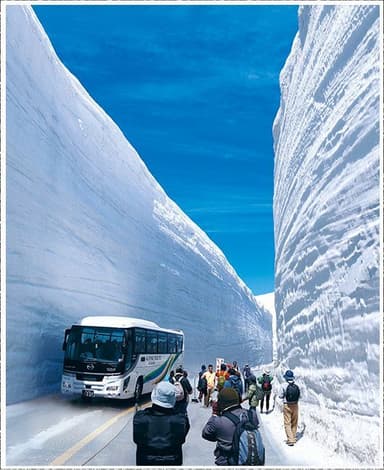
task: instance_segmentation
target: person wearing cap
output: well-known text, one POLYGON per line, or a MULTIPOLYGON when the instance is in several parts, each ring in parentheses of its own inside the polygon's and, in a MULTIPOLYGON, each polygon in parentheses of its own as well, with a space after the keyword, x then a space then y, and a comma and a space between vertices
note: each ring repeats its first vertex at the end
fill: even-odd
POLYGON ((208 420, 202 431, 202 435, 203 439, 213 442, 217 442, 217 444, 214 452, 216 465, 225 466, 229 465, 228 459, 231 455, 232 441, 235 430, 235 424, 225 415, 229 412, 239 417, 246 411, 240 406, 239 397, 238 393, 233 388, 224 388, 218 393, 217 408, 218 415, 214 414, 208 420))
POLYGON ((133 440, 137 444, 136 457, 136 465, 143 466, 181 466, 183 461, 182 452, 182 447, 190 427, 187 415, 176 412, 174 408, 176 401, 176 393, 175 386, 167 381, 164 381, 157 384, 151 393, 152 407, 137 412, 134 417, 133 422, 133 440))
POLYGON ((296 442, 296 434, 298 422, 298 401, 300 397, 300 389, 295 383, 295 378, 292 370, 287 370, 283 376, 286 381, 281 388, 279 395, 279 397, 283 402, 283 406, 284 426, 287 439, 287 444, 292 447, 296 442))
POLYGON ((270 374, 270 370, 268 369, 264 369, 263 373, 257 380, 263 392, 263 397, 261 398, 260 407, 260 413, 263 413, 264 402, 264 398, 266 402, 266 413, 268 414, 269 410, 271 391, 272 393, 272 384, 273 378, 270 374))

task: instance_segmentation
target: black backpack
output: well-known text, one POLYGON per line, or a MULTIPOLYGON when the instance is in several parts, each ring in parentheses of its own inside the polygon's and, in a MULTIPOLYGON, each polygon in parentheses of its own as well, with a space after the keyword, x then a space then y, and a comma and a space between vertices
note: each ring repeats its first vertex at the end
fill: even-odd
POLYGON ((230 412, 226 412, 224 416, 231 420, 235 426, 235 430, 232 441, 231 455, 228 459, 229 465, 238 466, 263 466, 265 462, 265 450, 261 435, 258 429, 258 422, 257 415, 252 413, 252 410, 246 410, 240 418, 236 415, 230 412))
POLYGON ((298 386, 295 383, 289 382, 286 390, 285 397, 288 404, 294 404, 298 402, 300 395, 300 390, 298 386))
POLYGON ((173 449, 178 446, 181 446, 185 441, 185 416, 176 414, 164 415, 156 411, 152 407, 144 410, 140 410, 137 414, 137 418, 140 422, 138 429, 140 429, 140 440, 145 439, 145 446, 142 441, 137 444, 161 452, 168 449, 173 449))

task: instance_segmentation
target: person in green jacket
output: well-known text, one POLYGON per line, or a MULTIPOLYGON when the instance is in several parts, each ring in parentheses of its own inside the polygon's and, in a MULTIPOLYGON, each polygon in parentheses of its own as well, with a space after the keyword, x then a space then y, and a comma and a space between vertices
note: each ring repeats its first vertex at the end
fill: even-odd
POLYGON ((263 413, 264 399, 265 397, 266 403, 266 413, 270 412, 269 411, 270 399, 272 388, 272 384, 273 378, 270 374, 270 370, 266 368, 263 372, 262 376, 260 376, 257 380, 260 385, 263 392, 263 397, 261 398, 260 409, 260 413, 263 413))
POLYGON ((256 378, 252 373, 248 378, 248 393, 247 398, 249 401, 249 407, 255 409, 259 405, 259 401, 262 396, 263 398, 263 393, 261 389, 258 385, 256 379, 256 378))

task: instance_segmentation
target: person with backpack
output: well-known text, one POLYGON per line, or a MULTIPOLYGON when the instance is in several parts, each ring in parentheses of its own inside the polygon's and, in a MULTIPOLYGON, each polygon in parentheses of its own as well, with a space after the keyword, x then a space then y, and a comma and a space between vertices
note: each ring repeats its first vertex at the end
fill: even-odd
POLYGON ((174 384, 175 380, 175 373, 173 370, 171 371, 170 372, 168 380, 171 384, 174 384))
POLYGON ((220 366, 220 370, 216 372, 216 378, 217 382, 216 387, 219 392, 224 386, 225 381, 228 379, 230 374, 228 373, 226 364, 224 363, 223 362, 220 366))
POLYGON ((249 408, 252 409, 256 410, 256 408, 259 404, 259 402, 263 397, 264 395, 262 389, 258 386, 256 378, 252 373, 248 378, 248 391, 247 398, 249 402, 249 408))
POLYGON ((258 378, 258 382, 260 385, 262 389, 263 393, 263 397, 261 398, 260 407, 260 413, 263 413, 264 402, 264 398, 266 402, 266 413, 269 413, 270 399, 272 388, 272 384, 273 378, 270 374, 270 372, 267 368, 263 371, 263 375, 258 378))
POLYGON ((197 389, 199 392, 198 401, 201 402, 203 397, 207 392, 207 385, 206 380, 202 380, 202 376, 205 372, 206 370, 206 366, 202 364, 201 369, 198 375, 198 382, 197 389))
POLYGON ((157 384, 151 393, 152 407, 141 410, 136 413, 133 420, 133 440, 137 444, 136 461, 136 466, 181 466, 183 462, 182 447, 189 430, 189 423, 186 414, 176 413, 174 406, 176 402, 176 393, 175 386, 166 381, 157 384))
POLYGON ((252 374, 250 366, 247 364, 246 364, 243 369, 243 373, 245 388, 245 392, 249 391, 248 390, 249 380, 249 378, 252 374))
POLYGON ((234 369, 230 369, 229 372, 229 378, 225 381, 224 386, 224 388, 232 388, 238 393, 239 397, 239 402, 242 402, 243 389, 243 385, 241 379, 241 378, 236 372, 234 369))
POLYGON ((189 396, 193 391, 192 387, 188 379, 188 373, 180 367, 176 369, 174 379, 174 383, 173 383, 176 388, 176 401, 175 408, 176 412, 187 414, 187 408, 189 401, 189 396))
POLYGON ((214 453, 215 457, 215 464, 220 466, 239 465, 263 465, 265 458, 264 448, 258 428, 259 425, 256 413, 243 409, 240 405, 238 393, 233 388, 223 388, 218 395, 218 414, 213 414, 209 419, 202 431, 202 438, 212 442, 217 442, 214 453))
POLYGON ((287 439, 287 444, 292 447, 296 442, 296 434, 298 422, 298 403, 300 396, 300 390, 295 381, 293 370, 287 370, 283 376, 286 382, 282 387, 279 394, 279 398, 283 401, 283 406, 284 426, 287 439))
POLYGON ((208 367, 208 371, 205 372, 202 376, 202 380, 205 380, 207 385, 206 386, 206 392, 204 395, 204 406, 209 407, 211 401, 211 397, 214 391, 215 387, 216 378, 215 373, 213 370, 213 365, 209 363, 208 367))

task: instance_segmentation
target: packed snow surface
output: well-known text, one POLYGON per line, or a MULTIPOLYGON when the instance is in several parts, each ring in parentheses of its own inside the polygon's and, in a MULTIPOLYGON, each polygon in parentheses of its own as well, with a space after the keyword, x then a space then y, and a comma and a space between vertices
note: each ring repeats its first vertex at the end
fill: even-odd
POLYGON ((93 100, 59 60, 30 6, 11 5, 7 7, 7 266, 7 314, 6 318, 7 350, 7 403, 13 403, 58 389, 62 367, 62 343, 64 329, 82 317, 92 315, 126 315, 154 321, 163 327, 184 329, 186 347, 185 366, 197 368, 203 363, 213 362, 218 355, 229 360, 267 362, 272 357, 271 316, 259 307, 250 291, 237 275, 217 246, 169 199, 116 125, 93 100))
POLYGON ((294 370, 304 391, 302 408, 307 431, 330 448, 346 454, 368 466, 379 465, 381 425, 380 348, 379 251, 380 247, 379 112, 380 82, 380 15, 378 6, 339 5, 335 6, 306 6, 299 9, 299 31, 280 77, 281 91, 280 108, 274 123, 275 167, 274 211, 276 259, 275 285, 278 355, 282 372, 288 367, 294 370))

